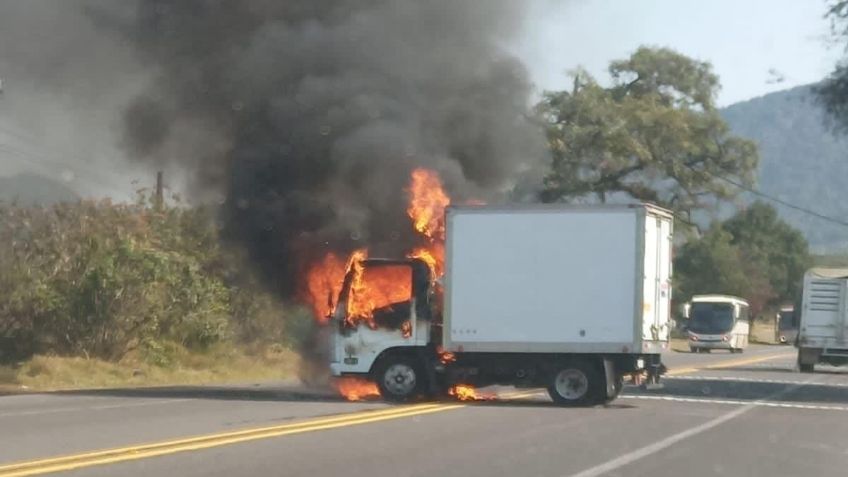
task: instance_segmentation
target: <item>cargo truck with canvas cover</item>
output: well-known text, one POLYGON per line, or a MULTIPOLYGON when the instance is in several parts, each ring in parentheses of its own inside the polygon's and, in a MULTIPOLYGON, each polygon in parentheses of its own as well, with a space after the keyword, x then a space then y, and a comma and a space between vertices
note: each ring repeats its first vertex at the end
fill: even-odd
POLYGON ((670 329, 672 216, 663 209, 641 204, 626 206, 571 206, 453 207, 446 209, 446 254, 443 280, 434 280, 434 270, 421 260, 364 260, 356 277, 351 269, 341 292, 333 319, 338 323, 333 338, 331 368, 334 375, 361 375, 376 381, 384 398, 397 399, 438 392, 458 384, 481 386, 496 384, 547 388, 554 401, 567 405, 595 404, 613 399, 620 391, 624 375, 647 372, 651 380, 658 381, 661 368, 660 352, 668 346, 670 329), (407 291, 391 299, 378 299, 383 305, 374 310, 374 325, 353 324, 345 318, 351 302, 362 287, 389 286, 375 282, 352 286, 371 270, 382 267, 405 267, 410 272, 397 275, 407 291))
POLYGON ((813 372, 815 364, 822 363, 837 365, 848 364, 848 268, 813 268, 804 275, 799 328, 796 343, 798 350, 798 365, 801 372, 813 372))

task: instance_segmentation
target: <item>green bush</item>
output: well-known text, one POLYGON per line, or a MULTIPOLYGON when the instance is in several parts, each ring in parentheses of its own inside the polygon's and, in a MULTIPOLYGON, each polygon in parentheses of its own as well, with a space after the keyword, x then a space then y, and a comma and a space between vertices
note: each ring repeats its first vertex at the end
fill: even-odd
POLYGON ((154 363, 169 365, 168 343, 174 343, 189 350, 203 350, 217 343, 234 339, 244 343, 258 341, 288 343, 290 339, 285 333, 287 312, 276 297, 269 293, 249 270, 243 257, 221 246, 213 213, 203 208, 173 207, 153 208, 143 195, 136 204, 126 205, 86 201, 43 208, 0 205, 0 360, 21 359, 36 354, 96 357, 115 361, 137 348, 154 363))

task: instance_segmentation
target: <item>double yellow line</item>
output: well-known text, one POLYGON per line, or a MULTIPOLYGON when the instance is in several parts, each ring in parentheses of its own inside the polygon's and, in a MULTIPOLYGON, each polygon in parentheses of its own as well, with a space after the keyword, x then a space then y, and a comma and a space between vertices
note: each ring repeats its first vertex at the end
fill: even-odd
MULTIPOLYGON (((22 462, 5 465, 0 465, 0 477, 24 477, 129 461, 216 447, 269 438, 378 422, 458 409, 466 407, 468 403, 428 403, 424 404, 397 407, 375 411, 356 412, 332 417, 318 418, 290 424, 249 429, 105 450, 22 462)), ((779 354, 745 359, 725 361, 696 368, 682 368, 668 371, 669 376, 688 374, 699 370, 725 368, 765 361, 790 356, 786 354, 779 354)), ((507 399, 519 399, 537 395, 539 391, 507 393, 498 397, 507 399)))
POLYGON ((357 412, 334 417, 320 418, 297 423, 236 431, 106 450, 30 461, 0 466, 0 477, 23 477, 141 459, 189 451, 205 449, 255 440, 377 422, 451 410, 465 407, 464 404, 432 404, 426 404, 398 407, 386 410, 357 412))

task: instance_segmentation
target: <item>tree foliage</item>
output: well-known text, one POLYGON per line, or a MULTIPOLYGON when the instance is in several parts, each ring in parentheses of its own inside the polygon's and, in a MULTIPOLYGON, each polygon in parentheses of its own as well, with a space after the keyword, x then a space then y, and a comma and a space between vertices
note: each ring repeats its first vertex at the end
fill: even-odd
POLYGON ((284 340, 286 312, 273 295, 264 290, 236 255, 221 246, 213 217, 203 208, 169 207, 154 209, 143 198, 136 205, 116 205, 106 202, 83 202, 56 205, 48 208, 0 206, 0 359, 18 358, 37 353, 94 356, 115 361, 134 349, 142 351, 157 361, 167 342, 197 351, 224 340, 284 340))
POLYGON ((739 191, 721 178, 751 184, 758 159, 754 142, 731 135, 715 106, 714 100, 719 84, 709 64, 693 60, 671 50, 641 47, 627 60, 612 62, 609 68, 612 85, 604 87, 584 71, 574 72, 572 90, 546 93, 537 110, 547 123, 547 137, 552 156, 552 170, 546 179, 542 199, 548 201, 594 198, 603 202, 614 196, 625 196, 666 206, 686 216, 694 209, 714 206, 717 201, 734 197, 739 191))
MULTIPOLYGON (((832 120, 836 130, 844 132, 848 131, 848 61, 844 59, 836 65, 834 69, 822 83, 815 88, 819 100, 832 120)), ((839 41, 846 43, 846 50, 848 50, 848 0, 836 0, 830 2, 827 16, 831 22, 832 35, 839 41)))
POLYGON ((679 299, 688 300, 692 295, 716 293, 740 296, 748 300, 754 312, 759 314, 764 308, 795 300, 799 292, 803 273, 812 264, 807 244, 800 232, 779 219, 774 208, 762 202, 757 202, 722 223, 713 224, 702 238, 691 240, 682 246, 675 260, 675 272, 679 299))

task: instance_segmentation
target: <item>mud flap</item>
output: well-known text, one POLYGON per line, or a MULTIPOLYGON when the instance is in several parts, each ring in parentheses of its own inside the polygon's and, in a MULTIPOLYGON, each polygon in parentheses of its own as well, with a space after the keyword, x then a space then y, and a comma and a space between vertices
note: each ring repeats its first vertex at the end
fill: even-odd
POLYGON ((614 362, 610 359, 606 358, 602 358, 605 378, 606 388, 606 398, 614 398, 617 394, 615 389, 616 373, 614 362))
POLYGON ((667 369, 663 363, 662 363, 659 355, 654 355, 647 367, 647 380, 642 384, 642 388, 647 390, 656 389, 662 389, 664 385, 660 383, 661 374, 662 375, 666 373, 667 369))
POLYGON ((799 348, 798 353, 798 364, 809 365, 813 365, 818 364, 822 351, 823 350, 812 348, 799 348))

